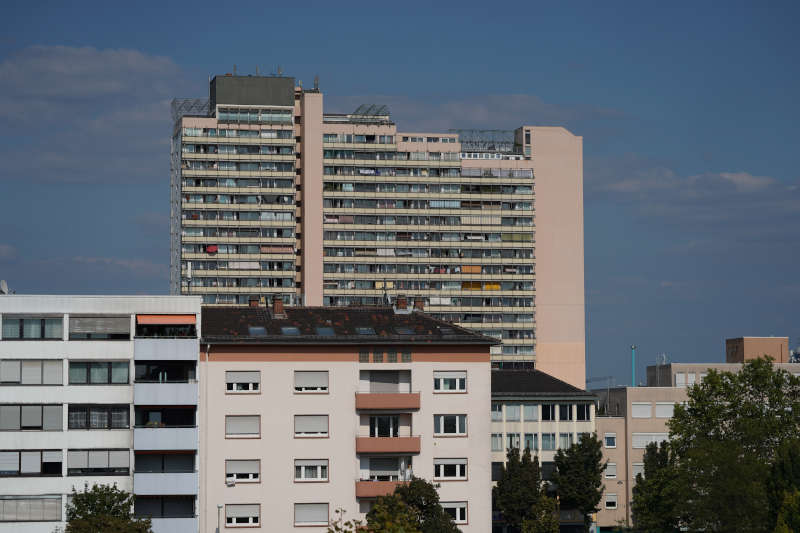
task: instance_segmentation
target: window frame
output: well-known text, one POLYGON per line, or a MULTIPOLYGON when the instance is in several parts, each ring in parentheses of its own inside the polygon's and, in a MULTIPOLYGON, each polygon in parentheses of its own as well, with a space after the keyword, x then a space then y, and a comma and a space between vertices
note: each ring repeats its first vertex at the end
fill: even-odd
POLYGON ((613 449, 617 448, 617 435, 614 431, 614 433, 605 433, 603 439, 603 444, 604 448, 613 449), (608 441, 609 438, 613 439, 614 444, 609 446, 608 441))
POLYGON ((447 509, 457 509, 456 514, 456 518, 453 519, 453 522, 457 525, 468 525, 469 521, 468 501, 457 501, 455 502, 441 502, 441 505, 444 511, 449 514, 447 509), (459 510, 463 509, 463 518, 458 518, 459 510), (463 504, 463 507, 456 507, 457 504, 463 504))
POLYGON ((130 360, 109 360, 105 361, 81 360, 69 360, 67 372, 67 381, 69 386, 85 386, 102 385, 125 386, 131 384, 130 360), (70 376, 70 371, 74 365, 86 365, 86 382, 72 382, 70 376), (91 381, 91 370, 92 366, 102 366, 107 365, 107 381, 103 382, 95 382, 91 381), (124 363, 127 367, 127 378, 125 382, 113 382, 113 373, 114 365, 124 363))
POLYGON ((434 394, 463 394, 468 392, 467 375, 467 371, 440 371, 434 370, 433 373, 434 384, 433 389, 434 394), (444 380, 454 380, 455 382, 456 388, 452 389, 443 389, 444 380), (450 374, 453 373, 463 373, 465 377, 453 377, 445 376, 442 374, 450 374), (460 387, 463 383, 463 388, 460 387))
POLYGON ((3 315, 2 319, 2 323, 0 331, 4 330, 6 320, 18 320, 18 337, 7 337, 4 335, 0 336, 3 341, 64 341, 64 316, 43 316, 21 315, 3 315), (61 320, 61 333, 60 337, 46 337, 46 324, 47 320, 61 320), (25 321, 33 321, 40 320, 40 337, 24 337, 25 327, 25 321))
POLYGON ((607 462, 606 466, 604 469, 603 475, 604 479, 616 479, 618 475, 617 472, 617 463, 613 462, 607 462), (608 470, 610 466, 612 466, 613 464, 613 475, 610 475, 608 470))
POLYGON ((225 370, 225 394, 261 394, 261 370, 225 370), (228 372, 257 372, 259 375, 259 380, 256 382, 248 382, 228 381, 228 372), (236 389, 237 385, 247 385, 248 388, 236 389))
POLYGON ((604 499, 604 509, 609 509, 614 510, 618 508, 618 499, 616 493, 606 493, 604 499), (613 506, 608 504, 613 503, 613 506))
POLYGON ((293 505, 293 523, 294 527, 325 527, 329 525, 330 521, 330 502, 295 502, 293 505), (296 518, 297 510, 297 505, 325 505, 327 510, 327 518, 325 522, 298 522, 296 518))
POLYGON ((293 417, 293 434, 294 438, 330 438, 330 414, 294 414, 293 417), (316 432, 312 433, 304 432, 298 433, 296 429, 297 417, 306 417, 309 416, 324 416, 327 421, 327 431, 324 433, 320 432, 316 432))
POLYGON ((67 430, 131 430, 131 414, 130 412, 131 404, 68 404, 67 413, 67 430), (107 427, 91 427, 91 409, 102 409, 106 410, 108 423, 107 427), (70 413, 80 409, 85 410, 85 417, 86 427, 73 427, 70 423, 70 413), (124 409, 127 414, 127 425, 124 427, 113 427, 113 414, 115 409, 121 411, 124 409))
POLYGON ((330 371, 326 369, 327 370, 294 370, 293 375, 294 385, 293 390, 295 394, 330 394, 330 371), (297 387, 297 380, 298 374, 309 373, 319 373, 324 372, 327 377, 327 385, 324 387, 297 387))
POLYGON ((66 459, 66 467, 66 477, 106 476, 131 476, 131 456, 129 448, 76 448, 67 450, 66 459), (87 467, 80 472, 70 472, 70 470, 79 470, 79 468, 69 468, 69 456, 70 452, 85 452, 87 457, 87 467), (128 464, 127 468, 115 468, 110 466, 110 452, 127 452, 128 460, 128 464), (96 453, 101 452, 105 452, 106 456, 106 462, 109 466, 102 468, 98 468, 92 469, 88 466, 89 456, 92 452, 96 453))
POLYGON ((330 458, 308 459, 295 458, 293 462, 293 468, 294 470, 293 479, 295 483, 326 483, 330 481, 330 458), (305 473, 307 468, 314 468, 319 476, 314 478, 308 477, 297 477, 297 467, 301 468, 301 472, 305 473), (318 461, 321 463, 313 465, 297 464, 298 461, 318 461), (325 472, 325 477, 322 476, 323 467, 325 472))
POLYGON ((260 514, 261 508, 261 503, 250 503, 248 504, 242 503, 236 504, 225 504, 224 515, 225 513, 225 528, 261 528, 260 514), (248 516, 248 522, 240 524, 238 523, 229 522, 229 519, 237 517, 229 517, 227 512, 229 507, 244 506, 247 505, 254 505, 258 507, 258 516, 248 516), (254 517, 256 520, 252 521, 254 517))
POLYGON ((261 415, 259 414, 225 414, 225 439, 260 439, 261 437, 262 426, 261 415), (252 418, 254 417, 258 420, 258 433, 228 433, 228 418, 252 418))
POLYGON ((63 450, 59 449, 2 449, 0 453, 17 453, 17 468, 13 471, 2 471, 7 473, 0 472, 0 478, 40 477, 63 477, 63 471, 64 457, 63 450), (32 473, 22 472, 22 453, 39 453, 39 471, 32 473), (61 455, 60 467, 58 473, 44 473, 44 467, 45 463, 56 463, 53 461, 44 462, 44 452, 59 452, 61 455))
POLYGON ((434 437, 468 437, 468 429, 467 414, 448 414, 434 414, 434 437), (446 417, 456 417, 455 424, 456 422, 456 432, 452 433, 444 432, 446 422, 446 417), (439 420, 439 426, 440 432, 436 432, 437 420, 439 420), (459 427, 463 421, 463 428, 459 427))
POLYGON ((468 458, 433 458, 433 479, 437 481, 468 481, 468 458), (456 471, 459 472, 463 470, 463 475, 459 474, 455 476, 448 476, 444 475, 445 471, 444 466, 456 465, 456 471), (437 463, 437 461, 462 461, 457 463, 437 463))
POLYGON ((261 478, 260 474, 261 468, 261 459, 225 459, 224 464, 225 472, 224 470, 225 478, 225 482, 228 483, 229 479, 233 478, 235 484, 242 483, 261 483, 261 478), (229 474, 227 470, 228 463, 232 461, 256 461, 258 464, 258 471, 246 473, 250 477, 244 478, 236 477, 242 473, 229 474))

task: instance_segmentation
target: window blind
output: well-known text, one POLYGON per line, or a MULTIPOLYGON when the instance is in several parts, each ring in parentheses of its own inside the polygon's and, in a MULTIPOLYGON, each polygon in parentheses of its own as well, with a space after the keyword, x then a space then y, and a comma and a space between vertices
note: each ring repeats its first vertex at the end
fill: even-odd
POLYGON ((309 388, 328 387, 328 371, 295 371, 295 387, 305 387, 309 388))
POLYGON ((260 382, 260 371, 226 371, 226 383, 251 383, 260 382))
POLYGON ((42 451, 42 462, 62 462, 62 450, 51 450, 49 451, 42 451))
POLYGON ((259 505, 255 504, 228 504, 226 507, 226 517, 236 518, 237 517, 246 517, 259 516, 259 505))
POLYGON ((324 524, 328 523, 328 503, 295 503, 295 523, 324 524))
POLYGON ((369 460, 370 475, 383 476, 398 475, 399 471, 399 458, 376 458, 374 457, 369 460))
POLYGON ((13 451, 15 452, 0 452, 0 473, 14 473, 19 472, 19 452, 13 451))
POLYGON ((466 464, 466 459, 462 458, 458 458, 454 459, 434 459, 434 465, 457 465, 466 464))
POLYGON ((608 463, 605 470, 605 477, 612 478, 613 478, 617 476, 617 465, 614 463, 608 463))
POLYGON ((467 377, 466 371, 434 371, 434 378, 451 378, 462 379, 467 377))
POLYGON ((672 418, 674 411, 674 403, 656 403, 656 418, 672 418))
POLYGON ((105 334, 130 334, 130 317, 91 317, 69 316, 69 333, 84 334, 96 333, 105 334))
POLYGON ((89 468, 109 468, 108 459, 109 455, 107 450, 90 450, 88 453, 88 464, 89 468))
POLYGON ((20 430, 20 409, 18 405, 10 405, 4 406, 0 405, 0 430, 20 430))
POLYGON ((21 405, 21 427, 40 427, 42 424, 42 405, 21 405))
POLYGON ((328 466, 328 459, 305 459, 307 460, 299 459, 295 459, 295 466, 328 466))
POLYGON ((296 415, 294 420, 295 428, 295 433, 328 433, 328 415, 296 415))
POLYGON ((0 382, 4 382, 19 383, 21 378, 21 362, 18 360, 2 360, 0 363, 0 382))
POLYGON ((257 460, 226 460, 226 474, 251 473, 258 473, 260 468, 259 461, 257 460))
POLYGON ((109 467, 114 468, 129 468, 130 462, 130 454, 128 450, 109 450, 108 461, 109 467))
POLYGON ((67 464, 68 468, 88 468, 88 451, 84 450, 69 450, 67 453, 67 464))
POLYGON ((41 473, 41 452, 37 451, 22 451, 20 459, 20 473, 41 473))
POLYGON ((395 371, 370 371, 370 392, 382 393, 389 392, 399 392, 399 373, 395 371))
POLYGON ((651 418, 651 403, 632 403, 632 418, 651 418))
POLYGON ((42 362, 38 360, 34 361, 22 360, 21 365, 21 383, 27 385, 42 384, 42 362))
POLYGON ((260 431, 260 417, 257 415, 252 415, 248 416, 226 416, 226 434, 231 435, 258 435, 260 431))
POLYGON ((43 363, 43 384, 55 384, 59 385, 63 384, 63 380, 62 376, 63 372, 63 365, 61 360, 45 360, 43 363))
POLYGON ((42 424, 43 430, 55 430, 60 431, 62 428, 62 405, 45 405, 43 408, 42 424))

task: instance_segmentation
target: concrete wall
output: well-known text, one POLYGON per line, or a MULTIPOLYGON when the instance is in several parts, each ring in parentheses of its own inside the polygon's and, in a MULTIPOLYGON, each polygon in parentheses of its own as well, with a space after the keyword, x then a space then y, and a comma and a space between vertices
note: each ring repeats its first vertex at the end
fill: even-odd
POLYGON ((303 93, 301 103, 302 115, 302 143, 301 147, 302 179, 302 222, 299 226, 302 230, 302 292, 305 296, 305 306, 321 306, 323 302, 323 202, 322 194, 323 182, 322 146, 323 128, 322 120, 323 108, 323 95, 319 93, 303 93))
POLYGON ((740 363, 761 357, 769 356, 777 363, 789 363, 789 358, 788 337, 742 337, 738 338, 726 339, 726 363, 740 363))

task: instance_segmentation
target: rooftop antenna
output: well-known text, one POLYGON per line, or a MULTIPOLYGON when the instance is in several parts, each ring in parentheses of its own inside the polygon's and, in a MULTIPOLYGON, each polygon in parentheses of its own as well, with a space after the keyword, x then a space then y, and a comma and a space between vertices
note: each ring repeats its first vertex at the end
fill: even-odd
POLYGON ((4 280, 0 280, 0 295, 4 295, 9 294, 9 289, 6 280, 2 279, 4 280))
POLYGON ((237 67, 235 63, 233 66, 233 75, 236 76, 237 74, 237 67))
POLYGON ((319 90, 319 75, 315 75, 314 80, 314 90, 319 90))
POLYGON ((280 77, 283 75, 283 70, 280 65, 278 65, 277 70, 277 76, 280 77))
POLYGON ((632 372, 631 377, 632 377, 631 382, 631 386, 634 387, 636 386, 636 368, 635 364, 636 356, 636 350, 637 346, 635 344, 631 346, 631 368, 632 372))

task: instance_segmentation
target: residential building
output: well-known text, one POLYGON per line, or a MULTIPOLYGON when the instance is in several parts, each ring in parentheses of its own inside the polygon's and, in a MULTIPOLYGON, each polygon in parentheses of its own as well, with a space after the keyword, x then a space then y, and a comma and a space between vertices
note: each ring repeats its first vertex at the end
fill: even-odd
MULTIPOLYGON (((558 449, 568 448, 579 439, 582 434, 593 434, 595 430, 595 407, 596 395, 576 387, 538 370, 492 370, 491 381, 492 393, 491 424, 492 482, 498 482, 510 448, 527 449, 540 461, 543 480, 550 480, 555 467, 554 459, 558 449)), ((504 533, 501 515, 496 515, 493 527, 494 533, 504 533)), ((575 522, 575 516, 563 509, 562 518, 563 525, 575 522)), ((582 527, 583 519, 579 516, 577 521, 582 527)))
POLYGON ((364 518, 376 496, 388 494, 413 474, 439 484, 440 500, 464 533, 488 531, 491 521, 491 492, 488 406, 490 402, 490 347, 495 341, 403 307, 284 307, 278 297, 272 307, 210 307, 203 310, 203 334, 200 364, 201 384, 201 468, 202 472, 200 531, 241 527, 263 527, 273 531, 288 531, 301 527, 324 532, 337 509, 344 509, 346 518, 364 518))
POLYGON ((154 533, 197 533, 197 496, 200 485, 196 461, 199 441, 195 418, 199 397, 197 379, 199 298, 167 296, 40 296, 4 295, 0 297, 0 491, 0 530, 17 533, 49 531, 65 524, 64 504, 72 489, 82 490, 85 484, 113 484, 136 495, 135 514, 152 517, 154 533))
POLYGON ((736 338, 726 339, 726 363, 742 363, 749 360, 761 357, 769 356, 777 363, 789 363, 789 341, 788 337, 740 337, 736 338))
POLYGON ((395 302, 401 295, 421 299, 430 315, 502 340, 491 352, 496 365, 525 362, 577 386, 583 386, 585 362, 583 244, 582 139, 559 127, 522 126, 509 132, 404 132, 396 127, 386 106, 364 105, 349 114, 326 113, 319 87, 304 91, 291 77, 222 76, 211 79, 209 100, 174 100, 171 156, 171 293, 201 295, 205 305, 268 305, 278 293, 286 304, 302 303, 314 306, 372 306, 395 302))

